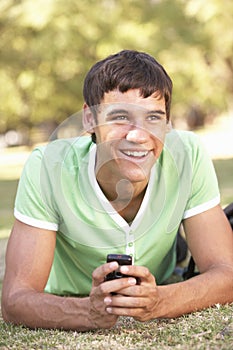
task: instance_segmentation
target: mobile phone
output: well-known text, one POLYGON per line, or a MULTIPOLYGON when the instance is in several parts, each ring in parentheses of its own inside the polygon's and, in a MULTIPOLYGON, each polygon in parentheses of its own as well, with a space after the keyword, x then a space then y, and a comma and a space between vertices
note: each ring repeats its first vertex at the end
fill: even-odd
MULTIPOLYGON (((122 254, 108 254, 107 257, 107 262, 117 261, 120 266, 125 265, 132 265, 132 258, 130 255, 122 254)), ((118 269, 108 274, 105 279, 107 281, 121 278, 130 277, 130 276, 123 274, 118 269)))

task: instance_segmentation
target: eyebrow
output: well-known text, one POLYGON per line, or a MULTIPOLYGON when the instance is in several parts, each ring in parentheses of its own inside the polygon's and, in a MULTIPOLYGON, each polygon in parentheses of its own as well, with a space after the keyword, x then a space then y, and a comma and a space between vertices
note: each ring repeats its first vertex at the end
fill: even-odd
POLYGON ((110 116, 117 114, 122 114, 120 113, 125 114, 127 113, 127 114, 130 112, 124 109, 115 109, 113 110, 108 112, 107 115, 110 116))
POLYGON ((158 109, 160 110, 156 110, 148 111, 147 114, 157 114, 166 115, 166 112, 162 110, 158 109))
MULTIPOLYGON (((128 110, 122 109, 115 109, 113 110, 108 112, 107 115, 110 116, 117 114, 128 114, 129 112, 128 110)), ((156 110, 148 111, 147 114, 157 114, 166 115, 166 112, 160 109, 156 110)))

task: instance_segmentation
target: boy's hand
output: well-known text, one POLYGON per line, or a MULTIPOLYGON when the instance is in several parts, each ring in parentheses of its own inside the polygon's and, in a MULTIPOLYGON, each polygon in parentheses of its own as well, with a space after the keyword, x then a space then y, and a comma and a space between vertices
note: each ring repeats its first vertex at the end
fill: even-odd
POLYGON ((89 311, 90 321, 93 325, 93 328, 110 328, 115 325, 120 314, 107 312, 106 307, 112 303, 112 299, 113 297, 111 293, 119 293, 119 291, 126 290, 137 283, 136 279, 132 277, 127 278, 123 278, 109 281, 104 281, 107 274, 116 270, 119 266, 117 262, 110 262, 102 265, 95 269, 92 275, 92 289, 90 293, 89 302, 89 311))

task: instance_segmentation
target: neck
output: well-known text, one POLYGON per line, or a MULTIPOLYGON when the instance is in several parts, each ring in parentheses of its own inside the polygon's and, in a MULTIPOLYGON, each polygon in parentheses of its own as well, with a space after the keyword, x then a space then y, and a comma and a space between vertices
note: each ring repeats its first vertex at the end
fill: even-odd
POLYGON ((97 176, 97 181, 102 190, 106 197, 110 202, 128 202, 128 203, 137 198, 143 196, 148 183, 147 181, 133 183, 126 179, 122 179, 116 180, 111 179, 107 182, 106 179, 102 180, 101 177, 97 176))
POLYGON ((145 188, 144 191, 139 194, 138 196, 133 198, 129 201, 122 201, 117 199, 117 200, 111 202, 111 203, 114 208, 118 213, 120 215, 129 223, 130 223, 133 221, 139 210, 144 197, 145 192, 145 188))
POLYGON ((122 179, 117 182, 111 181, 107 182, 97 178, 97 180, 102 190, 106 197, 114 208, 127 222, 131 222, 135 217, 140 207, 143 200, 147 185, 147 183, 137 183, 133 184, 126 179, 122 179))

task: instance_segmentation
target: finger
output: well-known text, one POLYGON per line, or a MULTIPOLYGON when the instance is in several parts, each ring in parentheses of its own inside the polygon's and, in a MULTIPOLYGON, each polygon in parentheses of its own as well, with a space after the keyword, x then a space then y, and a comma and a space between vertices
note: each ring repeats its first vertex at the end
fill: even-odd
POLYGON ((122 278, 104 282, 105 283, 101 283, 98 287, 99 291, 99 293, 104 294, 118 293, 119 290, 123 290, 133 285, 136 285, 137 282, 135 278, 130 277, 128 278, 122 278))
POLYGON ((147 287, 146 289, 140 285, 136 285, 134 286, 128 286, 125 288, 120 289, 117 293, 120 295, 127 296, 139 297, 148 296, 150 292, 147 287))
POLYGON ((131 308, 143 308, 147 307, 150 302, 147 297, 136 297, 138 298, 132 297, 128 297, 122 296, 118 294, 118 295, 110 297, 108 296, 104 299, 104 303, 108 306, 106 307, 112 307, 131 308))
POLYGON ((114 261, 115 262, 106 263, 98 267, 94 270, 92 274, 93 286, 97 286, 104 282, 105 276, 110 273, 114 271, 119 267, 118 263, 114 261))
POLYGON ((139 278, 141 284, 142 283, 149 283, 156 284, 155 279, 155 277, 150 273, 149 269, 143 266, 138 266, 134 265, 128 266, 125 265, 120 267, 120 271, 123 275, 124 274, 139 278))
POLYGON ((116 307, 108 306, 106 309, 106 311, 110 314, 118 316, 138 317, 142 314, 142 308, 126 308, 116 307))
POLYGON ((138 285, 127 287, 117 291, 117 294, 124 296, 131 297, 139 298, 143 297, 148 299, 150 300, 159 298, 158 297, 158 290, 156 285, 149 285, 149 286, 141 284, 142 285, 138 285))

